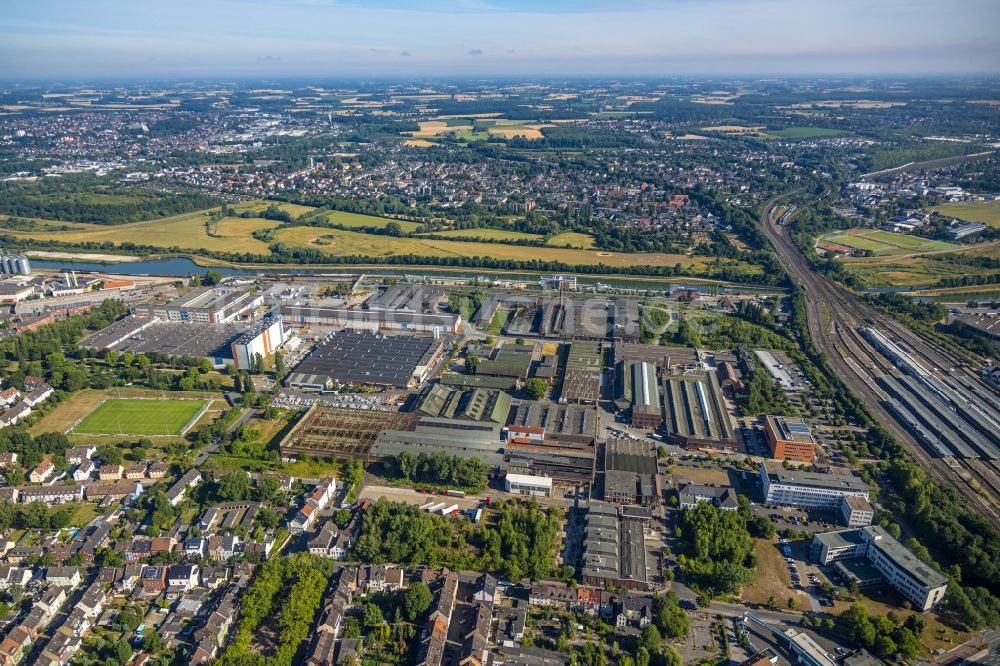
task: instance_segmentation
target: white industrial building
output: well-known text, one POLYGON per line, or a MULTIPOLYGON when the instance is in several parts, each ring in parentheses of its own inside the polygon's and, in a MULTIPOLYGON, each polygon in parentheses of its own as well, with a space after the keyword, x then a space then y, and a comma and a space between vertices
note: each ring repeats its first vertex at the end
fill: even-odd
POLYGON ((784 468, 781 463, 766 460, 759 469, 766 503, 792 506, 808 509, 820 509, 840 512, 843 498, 853 496, 868 500, 870 496, 869 488, 863 480, 846 469, 841 473, 818 473, 784 468))
POLYGON ((232 358, 237 369, 250 369, 254 355, 258 354, 264 359, 274 353, 275 349, 284 342, 284 332, 283 323, 280 317, 269 315, 257 322, 256 322, 242 335, 231 343, 232 358))
POLYGON ((838 572, 845 576, 857 578, 862 585, 870 583, 869 576, 878 583, 878 577, 908 599, 918 611, 927 611, 942 601, 949 583, 945 576, 922 561, 878 526, 869 526, 858 529, 846 530, 815 535, 811 551, 812 559, 822 565, 864 558, 865 562, 876 571, 878 575, 865 573, 866 568, 837 565, 838 572))
POLYGON ((216 323, 225 323, 233 320, 246 311, 259 307, 263 302, 263 294, 246 289, 237 289, 225 287, 215 287, 196 290, 165 305, 152 306, 150 315, 168 321, 190 321, 216 323))
POLYGON ((512 494, 546 497, 552 496, 552 489, 553 485, 552 478, 541 476, 510 473, 506 473, 504 484, 505 491, 512 494))

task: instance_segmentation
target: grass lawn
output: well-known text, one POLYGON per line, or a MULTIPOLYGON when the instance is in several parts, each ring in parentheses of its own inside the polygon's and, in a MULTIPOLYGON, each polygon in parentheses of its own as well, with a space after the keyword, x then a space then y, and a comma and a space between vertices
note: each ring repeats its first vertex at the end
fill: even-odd
POLYGON ((554 247, 568 247, 580 249, 593 249, 594 245, 594 238, 589 234, 577 232, 564 232, 559 234, 554 235, 548 240, 547 245, 554 247))
POLYGON ((53 508, 56 510, 67 510, 71 512, 72 516, 70 526, 75 527, 84 527, 101 513, 97 502, 68 502, 53 508))
POLYGON ((868 250, 879 256, 895 255, 922 252, 944 251, 960 247, 948 242, 930 239, 923 237, 878 230, 860 229, 855 229, 844 232, 837 232, 823 237, 822 242, 839 244, 862 250, 868 250))
POLYGON ((351 227, 372 227, 383 228, 391 222, 396 222, 404 232, 411 232, 417 230, 421 225, 416 222, 359 214, 342 211, 332 211, 324 215, 324 218, 331 223, 351 227))
POLYGON ((153 400, 112 398, 102 403, 73 428, 73 433, 90 434, 119 434, 153 436, 167 435, 174 436, 181 435, 185 427, 209 401, 203 400, 183 399, 153 400))
POLYGON ((933 210, 942 215, 952 217, 971 222, 979 222, 992 227, 1000 226, 1000 201, 985 201, 981 202, 970 202, 950 203, 935 207, 933 210))

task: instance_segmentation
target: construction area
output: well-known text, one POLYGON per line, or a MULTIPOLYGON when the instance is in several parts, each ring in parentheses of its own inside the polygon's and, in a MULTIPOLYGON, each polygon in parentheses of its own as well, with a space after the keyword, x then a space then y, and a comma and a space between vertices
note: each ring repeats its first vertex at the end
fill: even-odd
POLYGON ((312 406, 279 445, 282 460, 290 461, 300 458, 328 458, 336 460, 350 460, 367 457, 379 434, 386 430, 412 430, 420 415, 410 413, 388 412, 324 406, 317 404, 312 406))

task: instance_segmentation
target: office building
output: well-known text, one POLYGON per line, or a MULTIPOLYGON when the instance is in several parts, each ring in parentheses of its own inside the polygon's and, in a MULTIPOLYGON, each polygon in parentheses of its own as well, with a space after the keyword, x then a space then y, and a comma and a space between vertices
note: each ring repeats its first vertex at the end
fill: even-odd
POLYGON ((765 417, 764 432, 771 453, 771 457, 780 460, 789 460, 809 464, 813 463, 815 456, 815 441, 810 432, 808 424, 800 418, 795 418, 769 415, 765 417))
POLYGON ((865 573, 865 564, 874 569, 880 578, 908 600, 916 610, 923 612, 931 609, 942 601, 947 589, 948 578, 918 558, 878 526, 869 526, 858 529, 833 532, 815 535, 811 551, 812 559, 823 565, 835 563, 837 571, 843 576, 856 579, 861 583, 872 583, 873 575, 865 573), (854 573, 854 560, 864 560, 858 570, 862 574, 854 573))
POLYGON ((843 498, 853 496, 869 500, 870 492, 866 483, 847 469, 840 469, 826 473, 809 472, 783 468, 782 464, 768 461, 761 464, 760 473, 766 503, 793 506, 806 509, 819 509, 840 512, 843 498))

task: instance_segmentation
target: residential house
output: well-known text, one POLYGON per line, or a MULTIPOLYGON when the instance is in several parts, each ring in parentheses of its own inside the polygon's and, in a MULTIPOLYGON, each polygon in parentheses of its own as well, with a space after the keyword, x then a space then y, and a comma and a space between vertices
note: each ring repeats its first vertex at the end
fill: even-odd
POLYGON ((83 579, 79 568, 68 566, 53 566, 46 569, 46 581, 52 585, 68 588, 74 588, 80 585, 83 579))
POLYGON ((55 467, 51 460, 45 459, 39 465, 30 472, 29 477, 29 481, 36 483, 41 483, 52 477, 55 471, 55 467))

